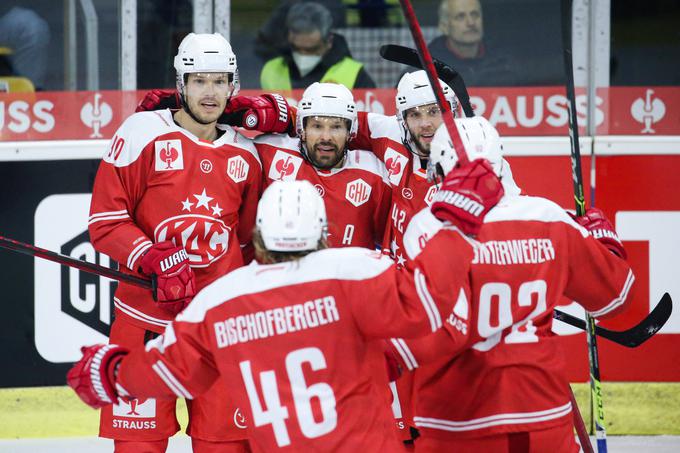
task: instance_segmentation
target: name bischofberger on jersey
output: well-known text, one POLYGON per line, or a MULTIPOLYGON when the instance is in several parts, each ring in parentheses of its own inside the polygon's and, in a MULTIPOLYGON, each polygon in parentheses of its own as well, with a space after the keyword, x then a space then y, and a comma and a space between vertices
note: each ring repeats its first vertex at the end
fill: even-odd
POLYGON ((334 297, 330 295, 301 303, 232 317, 214 324, 218 348, 223 348, 237 344, 317 327, 339 321, 339 315, 334 297))

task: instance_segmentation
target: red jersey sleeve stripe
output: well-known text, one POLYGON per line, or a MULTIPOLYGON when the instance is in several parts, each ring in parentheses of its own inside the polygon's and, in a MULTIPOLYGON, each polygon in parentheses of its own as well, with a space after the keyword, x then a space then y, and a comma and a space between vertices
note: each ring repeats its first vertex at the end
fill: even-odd
POLYGON ((151 241, 144 241, 134 248, 128 257, 127 264, 128 269, 135 270, 135 265, 137 261, 145 251, 147 251, 153 245, 151 241))
POLYGON ((129 218, 129 216, 126 212, 125 214, 111 215, 94 218, 92 218, 88 221, 88 225, 92 225, 93 224, 101 221, 114 220, 129 218))
POLYGON ((119 310, 132 318, 140 320, 146 323, 159 326, 165 328, 170 324, 171 320, 164 320, 157 318, 152 317, 121 302, 118 298, 114 297, 114 306, 119 310))
POLYGON ((158 361, 151 367, 165 383, 168 387, 174 393, 179 397, 189 399, 193 399, 193 396, 191 394, 179 381, 170 371, 164 363, 160 361, 158 361))
POLYGON ((414 275, 415 284, 417 293, 420 300, 430 321, 431 329, 433 333, 442 326, 441 318, 437 307, 427 287, 426 280, 423 274, 416 268, 414 275))
POLYGON ((596 311, 590 312, 592 316, 596 317, 604 315, 614 310, 620 306, 625 302, 628 295, 629 291, 635 280, 632 270, 629 270, 627 278, 624 284, 621 292, 618 297, 611 301, 608 305, 601 309, 596 311))
POLYGON ((438 429, 455 432, 468 431, 501 425, 506 425, 530 423, 535 423, 562 417, 569 414, 573 410, 570 402, 562 406, 542 411, 532 412, 499 414, 491 416, 465 421, 453 421, 434 418, 418 417, 414 417, 414 422, 416 426, 438 429))
POLYGON ((391 341, 393 345, 406 365, 409 371, 411 371, 418 367, 418 364, 414 356, 403 339, 397 338, 392 338, 391 341))

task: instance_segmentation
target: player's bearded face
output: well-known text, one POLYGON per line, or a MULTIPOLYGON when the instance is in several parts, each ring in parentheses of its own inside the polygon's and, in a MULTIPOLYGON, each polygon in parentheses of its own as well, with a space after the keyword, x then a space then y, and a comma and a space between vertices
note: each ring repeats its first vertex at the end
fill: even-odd
POLYGON ((344 155, 349 135, 349 131, 348 120, 337 117, 323 117, 317 116, 306 118, 304 130, 304 134, 302 138, 306 146, 308 156, 313 165, 318 168, 325 169, 329 169, 340 165, 344 155))
POLYGON ((405 120, 410 133, 413 138, 417 148, 418 153, 424 156, 429 156, 430 152, 430 146, 436 130, 443 122, 441 111, 436 104, 428 104, 408 109, 404 114, 405 120))
POLYGON ((192 73, 188 75, 185 87, 185 99, 188 107, 195 118, 199 122, 203 124, 210 124, 216 122, 225 109, 227 101, 233 91, 234 87, 230 80, 229 73, 192 73))

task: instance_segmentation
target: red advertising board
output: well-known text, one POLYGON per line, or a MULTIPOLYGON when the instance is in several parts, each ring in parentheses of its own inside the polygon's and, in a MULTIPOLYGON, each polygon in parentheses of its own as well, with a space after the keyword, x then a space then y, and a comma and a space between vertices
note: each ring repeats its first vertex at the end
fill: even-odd
MULTIPOLYGON (((124 118, 131 114, 144 92, 101 91, 97 92, 44 92, 28 94, 0 94, 0 141, 110 138, 124 118)), ((568 120, 564 89, 560 87, 527 87, 523 88, 475 88, 470 90, 471 99, 477 113, 486 117, 496 126, 502 135, 517 136, 566 135, 568 120)), ((616 87, 598 90, 595 113, 599 134, 619 135, 630 134, 669 135, 680 134, 680 89, 672 87, 616 87)), ((394 89, 376 89, 372 90, 354 90, 359 109, 394 115, 394 89)), ((579 121, 583 127, 587 110, 585 93, 577 91, 577 112, 579 121)), ((293 105, 302 93, 298 90, 286 94, 293 105)), ((257 94, 257 91, 247 90, 242 94, 257 94)))
MULTIPOLYGON (((601 323, 607 328, 622 330, 630 327, 646 316, 666 290, 673 295, 680 295, 679 267, 680 247, 680 191, 676 190, 678 172, 680 168, 680 148, 677 155, 648 155, 596 156, 596 202, 614 222, 627 250, 636 278, 630 310, 615 319, 601 323)), ((676 308, 676 312, 662 331, 640 347, 632 349, 617 345, 605 340, 599 341, 601 371, 603 380, 630 381, 680 381, 680 318, 677 313, 680 309, 676 308)), ((515 179, 528 194, 544 196, 553 200, 566 209, 574 209, 569 156, 533 156, 529 157, 509 157, 515 179)), ((564 349, 568 356, 569 377, 574 381, 588 380, 587 348, 584 334, 563 335, 564 349)), ((589 157, 583 157, 585 194, 586 200, 590 199, 589 157)))

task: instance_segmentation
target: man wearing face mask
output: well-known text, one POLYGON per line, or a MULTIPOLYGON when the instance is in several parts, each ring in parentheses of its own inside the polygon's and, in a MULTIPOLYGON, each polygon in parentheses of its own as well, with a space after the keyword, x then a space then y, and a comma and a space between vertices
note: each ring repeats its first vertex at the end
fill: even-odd
POLYGON ((328 9, 318 3, 302 2, 291 6, 286 21, 290 50, 280 56, 266 62, 261 72, 260 79, 262 90, 287 90, 306 87, 315 82, 329 82, 342 84, 349 88, 374 88, 375 84, 361 63, 352 58, 344 38, 331 32, 332 24, 332 16, 328 9))

